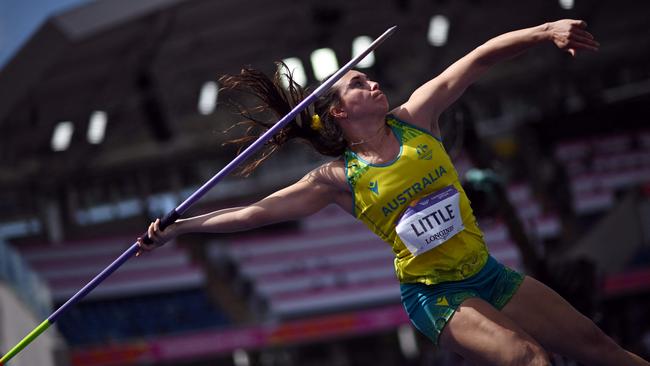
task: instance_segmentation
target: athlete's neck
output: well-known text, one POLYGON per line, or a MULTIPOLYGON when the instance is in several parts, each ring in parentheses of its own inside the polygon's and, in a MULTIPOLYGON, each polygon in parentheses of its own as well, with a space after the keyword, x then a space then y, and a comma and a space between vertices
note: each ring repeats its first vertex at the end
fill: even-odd
POLYGON ((394 159, 399 150, 399 145, 392 135, 393 135, 391 128, 385 122, 377 128, 375 132, 371 134, 367 134, 359 140, 351 140, 348 145, 349 148, 366 161, 376 164, 386 163, 394 159))

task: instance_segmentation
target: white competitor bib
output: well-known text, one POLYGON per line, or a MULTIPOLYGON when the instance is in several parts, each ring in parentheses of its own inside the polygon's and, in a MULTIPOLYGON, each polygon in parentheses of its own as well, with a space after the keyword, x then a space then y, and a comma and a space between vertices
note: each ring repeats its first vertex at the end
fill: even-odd
POLYGON ((409 251, 415 256, 428 251, 443 243, 464 229, 459 204, 460 194, 453 186, 449 186, 423 198, 416 203, 410 205, 402 215, 396 228, 397 233, 409 251))

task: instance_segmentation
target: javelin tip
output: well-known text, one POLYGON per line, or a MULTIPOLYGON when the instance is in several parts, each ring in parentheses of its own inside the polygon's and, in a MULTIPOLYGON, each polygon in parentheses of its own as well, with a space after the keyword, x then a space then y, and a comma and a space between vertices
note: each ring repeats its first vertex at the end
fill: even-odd
POLYGON ((395 33, 396 29, 397 29, 397 25, 394 25, 385 31, 376 39, 375 40, 371 46, 371 50, 375 48, 394 33, 395 33))

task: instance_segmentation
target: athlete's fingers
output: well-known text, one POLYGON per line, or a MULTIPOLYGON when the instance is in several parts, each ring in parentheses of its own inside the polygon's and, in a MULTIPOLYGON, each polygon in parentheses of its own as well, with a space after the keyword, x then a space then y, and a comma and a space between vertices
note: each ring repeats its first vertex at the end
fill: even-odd
POLYGON ((582 36, 587 38, 594 39, 596 38, 589 32, 582 29, 576 29, 575 28, 574 33, 582 36))
POLYGON ((587 27, 587 23, 583 20, 575 20, 572 24, 582 29, 586 29, 587 27))
POLYGON ((157 239, 157 234, 155 228, 155 224, 152 222, 149 227, 148 230, 147 234, 148 232, 149 239, 155 243, 157 239))
POLYGON ((597 49, 600 45, 600 43, 594 40, 578 34, 574 34, 569 37, 570 41, 569 44, 572 44, 579 45, 586 48, 593 49, 597 49))
POLYGON ((143 239, 142 237, 138 237, 137 240, 138 245, 138 249, 135 255, 137 257, 138 257, 144 252, 148 249, 147 248, 146 244, 144 244, 143 239))

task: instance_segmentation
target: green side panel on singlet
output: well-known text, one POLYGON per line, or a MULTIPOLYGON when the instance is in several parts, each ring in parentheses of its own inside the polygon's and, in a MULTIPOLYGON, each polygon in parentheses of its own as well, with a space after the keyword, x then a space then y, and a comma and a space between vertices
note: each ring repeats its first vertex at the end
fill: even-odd
POLYGON ((470 205, 469 200, 459 181, 458 175, 441 141, 429 133, 388 114, 387 121, 401 145, 400 154, 392 161, 385 164, 370 164, 349 149, 345 152, 346 175, 353 192, 354 206, 354 215, 382 239, 391 245, 395 256, 394 264, 397 276, 401 283, 415 283, 435 284, 440 282, 461 280, 476 274, 487 261, 488 251, 470 205), (416 257, 412 255, 402 242, 395 229, 401 215, 410 203, 452 184, 460 194, 460 208, 465 229, 437 247, 416 257))

